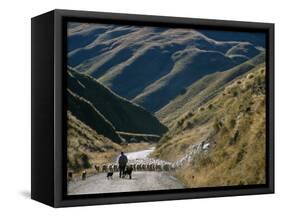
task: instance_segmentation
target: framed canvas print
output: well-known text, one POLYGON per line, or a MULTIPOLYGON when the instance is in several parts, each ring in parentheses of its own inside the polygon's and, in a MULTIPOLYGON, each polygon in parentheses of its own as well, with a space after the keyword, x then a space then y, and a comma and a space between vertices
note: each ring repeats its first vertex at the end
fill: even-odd
POLYGON ((32 18, 32 198, 55 207, 195 198, 274 193, 274 24, 263 23, 211 20, 75 11, 55 10, 32 18))

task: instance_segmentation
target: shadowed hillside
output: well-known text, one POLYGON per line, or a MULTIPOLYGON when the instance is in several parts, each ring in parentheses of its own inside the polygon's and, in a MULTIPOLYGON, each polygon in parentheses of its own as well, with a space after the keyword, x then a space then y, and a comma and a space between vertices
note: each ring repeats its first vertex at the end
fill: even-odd
MULTIPOLYGON (((78 96, 83 98, 89 104, 93 105, 96 111, 101 114, 104 119, 111 124, 115 131, 119 131, 131 133, 154 134, 161 135, 167 131, 167 128, 163 125, 151 114, 140 107, 130 102, 125 99, 118 96, 98 82, 93 78, 87 75, 83 75, 74 71, 69 68, 68 75, 68 89, 74 93, 78 96)), ((98 125, 93 118, 89 118, 89 114, 85 109, 84 113, 78 113, 80 114, 75 116, 90 126, 98 125), (85 114, 85 118, 81 119, 85 114)), ((71 105, 70 110, 74 114, 80 110, 82 106, 80 106, 86 102, 80 103, 75 104, 71 105)), ((110 138, 115 141, 118 141, 111 136, 110 138)), ((100 133, 95 127, 92 128, 98 131, 100 133)))
POLYGON ((83 122, 99 133, 114 141, 119 143, 122 141, 120 137, 116 132, 116 130, 112 124, 96 109, 92 103, 79 96, 68 90, 68 99, 67 97, 68 108, 75 116, 79 118, 79 120, 83 122))
MULTIPOLYGON (((73 25, 68 32, 69 45, 68 64, 79 72, 91 75, 117 94, 130 100, 140 105, 150 112, 156 112, 166 105, 186 88, 194 82, 208 74, 229 69, 257 55, 263 50, 260 43, 252 43, 245 41, 247 37, 240 41, 240 35, 233 34, 229 41, 217 41, 206 36, 203 31, 199 31, 188 29, 177 29, 154 27, 122 26, 116 25, 90 24, 82 24, 85 26, 73 25)), ((217 35, 225 35, 230 37, 227 32, 217 32, 217 35)))

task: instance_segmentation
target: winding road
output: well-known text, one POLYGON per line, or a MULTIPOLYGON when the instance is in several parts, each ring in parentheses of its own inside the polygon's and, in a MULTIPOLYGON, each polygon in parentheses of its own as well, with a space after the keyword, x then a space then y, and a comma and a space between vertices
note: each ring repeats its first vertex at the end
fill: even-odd
MULTIPOLYGON (((68 195, 86 194, 107 193, 119 192, 142 191, 157 190, 174 189, 185 188, 185 186, 167 172, 143 171, 136 171, 138 172, 133 172, 131 180, 126 178, 124 179, 120 179, 117 172, 114 173, 113 178, 108 180, 106 177, 106 173, 100 173, 92 176, 83 181, 81 180, 74 182, 68 183, 68 195)), ((153 150, 153 148, 135 152, 128 153, 126 154, 130 162, 136 160, 149 160, 149 155, 153 150)))

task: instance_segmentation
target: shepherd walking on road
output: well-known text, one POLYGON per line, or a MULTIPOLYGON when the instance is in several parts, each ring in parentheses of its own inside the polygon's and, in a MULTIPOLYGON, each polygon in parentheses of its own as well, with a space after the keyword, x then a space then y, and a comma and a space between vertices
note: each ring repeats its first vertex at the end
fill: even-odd
POLYGON ((123 179, 124 175, 124 174, 128 160, 126 154, 125 156, 123 152, 121 152, 121 154, 118 160, 119 168, 119 175, 120 179, 122 177, 123 179))

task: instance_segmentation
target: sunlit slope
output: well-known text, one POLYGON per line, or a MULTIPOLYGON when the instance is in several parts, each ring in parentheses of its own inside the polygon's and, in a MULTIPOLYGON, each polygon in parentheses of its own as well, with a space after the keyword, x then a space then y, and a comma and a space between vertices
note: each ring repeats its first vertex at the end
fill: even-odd
POLYGON ((186 154, 189 147, 193 144, 209 143, 210 147, 207 151, 203 151, 196 155, 190 164, 178 170, 177 175, 187 186, 194 187, 235 185, 252 184, 260 184, 265 183, 265 149, 266 145, 265 132, 265 72, 264 65, 261 64, 251 70, 247 73, 228 83, 215 97, 208 101, 202 103, 197 110, 187 110, 185 114, 172 126, 170 130, 161 140, 154 153, 154 156, 172 161, 179 159, 186 154))

